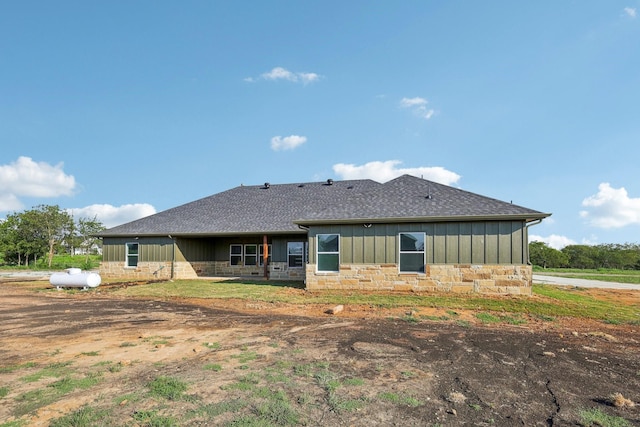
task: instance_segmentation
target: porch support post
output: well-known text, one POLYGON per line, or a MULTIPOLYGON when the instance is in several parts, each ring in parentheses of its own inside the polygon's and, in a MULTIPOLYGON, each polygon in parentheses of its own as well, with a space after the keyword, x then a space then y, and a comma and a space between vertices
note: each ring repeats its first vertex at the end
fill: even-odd
POLYGON ((269 279, 268 262, 268 255, 269 257, 268 248, 268 240, 267 235, 263 235, 263 261, 264 273, 264 277, 267 281, 269 279))

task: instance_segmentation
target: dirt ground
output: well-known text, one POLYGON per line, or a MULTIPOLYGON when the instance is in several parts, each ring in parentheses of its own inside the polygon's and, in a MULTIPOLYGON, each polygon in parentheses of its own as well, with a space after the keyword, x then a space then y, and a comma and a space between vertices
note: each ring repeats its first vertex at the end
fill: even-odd
MULTIPOLYGON (((258 302, 213 300, 131 299, 93 290, 86 292, 54 291, 41 282, 29 283, 0 283, 0 391, 0 424, 41 426, 86 407, 106 410, 99 425, 155 425, 150 421, 154 415, 181 425, 502 426, 584 426, 582 411, 594 408, 608 416, 624 418, 631 425, 640 425, 640 326, 529 318, 523 325, 480 324, 471 312, 423 310, 413 313, 410 322, 405 311, 347 305, 342 312, 330 315, 327 306, 291 306, 258 302), (150 396, 149 384, 158 377, 177 378, 189 385, 184 396, 171 400, 150 396), (54 395, 52 389, 61 378, 96 378, 95 384, 54 395), (610 398, 618 392, 627 400, 618 408, 610 398), (236 421, 269 420, 262 424, 236 421)), ((584 291, 602 298, 624 298, 640 303, 637 291, 584 291)))

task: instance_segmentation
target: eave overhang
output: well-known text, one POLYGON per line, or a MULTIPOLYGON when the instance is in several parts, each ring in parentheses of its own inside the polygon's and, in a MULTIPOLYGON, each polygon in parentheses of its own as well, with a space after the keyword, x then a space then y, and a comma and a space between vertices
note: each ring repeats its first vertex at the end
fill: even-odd
POLYGON ((232 232, 167 232, 159 233, 155 232, 151 233, 116 233, 96 234, 95 237, 106 238, 145 237, 168 237, 166 236, 189 238, 222 237, 247 236, 277 235, 306 234, 306 230, 296 229, 297 230, 277 231, 254 231, 232 232))
POLYGON ((533 221, 540 220, 550 216, 550 213, 529 213, 525 214, 503 215, 476 215, 452 216, 405 217, 369 218, 326 219, 304 219, 293 221, 296 224, 305 226, 339 224, 370 224, 393 223, 424 223, 447 222, 467 222, 490 221, 523 221, 527 223, 533 221))

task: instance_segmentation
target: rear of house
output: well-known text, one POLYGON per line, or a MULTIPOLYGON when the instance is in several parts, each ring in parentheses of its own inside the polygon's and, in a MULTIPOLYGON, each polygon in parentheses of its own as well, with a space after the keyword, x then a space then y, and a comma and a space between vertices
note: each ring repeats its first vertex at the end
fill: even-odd
POLYGON ((301 280, 309 290, 328 289, 412 291, 436 291, 529 294, 531 290, 531 267, 528 263, 528 227, 542 220, 547 214, 414 177, 406 175, 383 184, 368 180, 338 181, 239 187, 102 232, 104 257, 100 272, 106 278, 137 279, 176 279, 209 276, 266 278, 273 280, 301 280))

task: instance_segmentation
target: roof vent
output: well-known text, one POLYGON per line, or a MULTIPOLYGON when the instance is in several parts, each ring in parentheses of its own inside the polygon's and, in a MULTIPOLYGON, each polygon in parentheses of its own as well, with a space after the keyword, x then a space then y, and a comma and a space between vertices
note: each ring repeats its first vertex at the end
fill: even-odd
POLYGON ((334 182, 333 179, 327 179, 326 184, 327 185, 333 185, 334 182))
POLYGON ((264 185, 264 189, 269 189, 271 185, 269 182, 265 182, 264 185))
POLYGON ((298 187, 300 188, 302 188, 306 185, 302 184, 299 184, 298 187))

